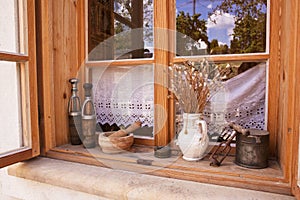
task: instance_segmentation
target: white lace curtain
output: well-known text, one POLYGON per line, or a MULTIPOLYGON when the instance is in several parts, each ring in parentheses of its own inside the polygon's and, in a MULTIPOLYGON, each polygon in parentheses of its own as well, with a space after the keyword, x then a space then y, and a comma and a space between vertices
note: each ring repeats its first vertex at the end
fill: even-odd
POLYGON ((114 124, 127 126, 137 121, 141 121, 143 126, 153 127, 154 109, 154 86, 153 65, 142 65, 144 66, 116 67, 107 67, 99 77, 93 77, 98 80, 96 82, 96 87, 94 91, 94 100, 96 111, 97 121, 102 124, 108 123, 110 125, 114 124))
POLYGON ((224 82, 224 87, 211 101, 211 106, 206 109, 206 116, 210 118, 209 120, 211 123, 234 122, 246 128, 266 129, 266 119, 265 115, 266 103, 266 63, 261 63, 250 69, 224 82))
MULTIPOLYGON (((152 127, 154 120, 154 78, 152 65, 143 65, 145 66, 127 67, 107 67, 100 76, 93 77, 96 86, 94 89, 94 98, 96 109, 97 121, 102 124, 107 123, 111 125, 115 123, 119 126, 122 125, 126 126, 138 120, 142 122, 142 125, 152 127)), ((256 66, 224 82, 224 88, 216 95, 212 98, 210 106, 207 106, 205 113, 210 124, 214 124, 230 122, 235 122, 246 128, 252 128, 265 129, 265 116, 266 82, 266 66, 264 63, 256 66)))

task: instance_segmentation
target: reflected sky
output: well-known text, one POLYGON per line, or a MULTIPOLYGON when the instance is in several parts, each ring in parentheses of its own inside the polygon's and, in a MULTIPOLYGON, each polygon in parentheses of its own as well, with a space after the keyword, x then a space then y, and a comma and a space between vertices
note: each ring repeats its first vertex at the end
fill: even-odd
MULTIPOLYGON (((195 9, 196 13, 201 13, 201 14, 200 18, 203 19, 207 20, 207 30, 209 41, 213 39, 218 39, 220 45, 221 44, 226 44, 230 47, 230 40, 232 39, 231 34, 233 33, 234 23, 234 15, 227 13, 223 15, 216 15, 212 16, 212 19, 217 21, 214 23, 209 19, 208 18, 208 13, 213 11, 213 8, 220 4, 221 4, 222 0, 196 0, 196 5, 195 9)), ((176 3, 176 16, 179 11, 184 11, 185 13, 189 12, 192 16, 193 12, 193 0, 177 0, 176 3)))
MULTIPOLYGON (((195 11, 195 13, 199 13, 201 14, 200 19, 204 19, 207 20, 207 30, 209 41, 211 41, 214 39, 218 39, 220 45, 221 44, 226 44, 230 47, 230 41, 232 38, 233 31, 234 25, 234 14, 232 13, 227 13, 220 15, 220 12, 215 14, 211 16, 211 19, 208 18, 208 13, 213 11, 214 8, 219 5, 224 1, 222 0, 196 0, 195 11), (216 23, 213 23, 212 20, 216 20, 216 23)), ((191 16, 193 13, 193 0, 177 0, 176 3, 176 17, 179 11, 189 12, 191 16)), ((263 11, 266 12, 266 10, 263 11)))

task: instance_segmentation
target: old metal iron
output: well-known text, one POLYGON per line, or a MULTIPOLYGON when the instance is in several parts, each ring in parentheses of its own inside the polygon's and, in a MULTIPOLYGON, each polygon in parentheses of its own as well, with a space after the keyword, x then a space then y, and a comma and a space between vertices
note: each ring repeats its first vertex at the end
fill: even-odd
POLYGON ((219 167, 223 161, 228 155, 230 152, 231 148, 231 144, 233 140, 236 136, 237 134, 241 134, 247 136, 251 133, 249 131, 248 129, 244 129, 240 126, 236 124, 232 123, 229 123, 229 127, 233 129, 234 129, 229 137, 226 141, 221 142, 217 148, 214 151, 209 158, 211 161, 210 166, 219 167))

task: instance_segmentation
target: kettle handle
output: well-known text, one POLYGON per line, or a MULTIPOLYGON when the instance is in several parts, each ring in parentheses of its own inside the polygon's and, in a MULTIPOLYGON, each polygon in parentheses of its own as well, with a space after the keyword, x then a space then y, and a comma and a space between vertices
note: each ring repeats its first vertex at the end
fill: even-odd
POLYGON ((203 130, 202 131, 203 137, 202 136, 201 140, 206 138, 207 136, 207 123, 203 120, 197 120, 198 126, 199 124, 199 129, 203 130))

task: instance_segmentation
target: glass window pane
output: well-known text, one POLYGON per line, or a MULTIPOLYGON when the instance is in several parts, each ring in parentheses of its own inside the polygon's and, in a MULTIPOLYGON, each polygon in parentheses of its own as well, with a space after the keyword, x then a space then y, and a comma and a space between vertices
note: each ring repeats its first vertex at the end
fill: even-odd
POLYGON ((0 24, 1 31, 0 34, 0 51, 4 51, 16 53, 25 53, 26 39, 26 32, 25 34, 26 26, 26 1, 18 0, 1 0, 0 13, 1 13, 0 24))
POLYGON ((152 0, 100 0, 89 0, 88 13, 88 44, 89 60, 111 60, 120 59, 143 58, 148 58, 153 56, 153 4, 152 0))
POLYGON ((142 126, 143 128, 134 133, 136 135, 149 137, 153 137, 154 107, 154 73, 152 65, 143 65, 139 66, 123 66, 92 69, 92 78, 94 85, 94 98, 96 109, 97 121, 105 131, 112 130, 113 126, 126 127, 135 122, 138 121, 142 122, 142 126))
POLYGON ((1 95, 0 96, 0 134, 1 138, 0 143, 0 154, 11 150, 19 148, 23 146, 22 127, 21 103, 20 80, 20 69, 19 65, 13 62, 6 62, 0 61, 0 86, 1 84, 0 91, 1 95))
POLYGON ((230 54, 251 53, 266 52, 266 36, 267 0, 246 0, 242 1, 230 0, 196 0, 190 1, 180 0, 176 0, 176 19, 177 41, 176 43, 177 47, 176 52, 178 56, 188 56, 210 54, 230 54))
MULTIPOLYGON (((230 63, 224 62, 222 63, 215 63, 220 73, 221 86, 218 86, 217 92, 212 95, 206 105, 203 114, 208 126, 209 133, 212 140, 217 140, 225 126, 227 126, 230 121, 240 125, 245 128, 250 129, 255 129, 266 130, 267 126, 267 96, 266 92, 267 80, 266 81, 267 66, 267 62, 232 62, 230 63)), ((180 123, 177 124, 177 133, 181 130, 182 124, 182 109, 177 102, 176 111, 176 121, 180 123)))
MULTIPOLYGON (((226 98, 225 117, 226 122, 234 122, 248 129, 252 128, 257 129, 266 130, 266 115, 267 111, 266 104, 266 88, 267 82, 266 78, 267 68, 267 62, 234 62, 232 63, 224 63, 216 64, 219 66, 223 83, 224 90, 226 98)), ((212 99, 212 103, 214 103, 214 96, 212 99)))

